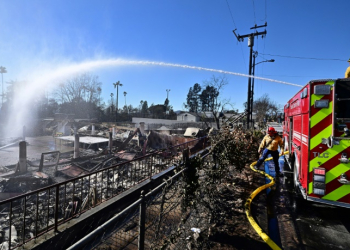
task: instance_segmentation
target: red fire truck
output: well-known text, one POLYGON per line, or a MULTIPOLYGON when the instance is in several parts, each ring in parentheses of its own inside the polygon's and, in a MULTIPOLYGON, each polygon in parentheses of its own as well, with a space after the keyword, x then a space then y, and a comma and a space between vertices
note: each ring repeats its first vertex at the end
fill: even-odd
POLYGON ((317 80, 311 81, 306 85, 294 96, 290 99, 284 107, 283 124, 284 149, 290 152, 284 157, 293 173, 293 178, 294 186, 302 195, 307 200, 345 207, 350 207, 350 130, 350 79, 337 79, 335 80, 317 80))

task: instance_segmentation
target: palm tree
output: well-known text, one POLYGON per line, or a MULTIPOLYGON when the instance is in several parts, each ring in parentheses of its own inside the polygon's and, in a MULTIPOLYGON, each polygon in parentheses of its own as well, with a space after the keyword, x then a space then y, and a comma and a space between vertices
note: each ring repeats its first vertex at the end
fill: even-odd
POLYGON ((0 72, 2 76, 2 107, 3 105, 4 92, 3 77, 3 73, 7 73, 7 71, 5 67, 1 66, 0 67, 0 72))
POLYGON ((113 83, 114 87, 117 88, 116 104, 116 123, 117 121, 118 107, 118 88, 119 86, 123 86, 120 82, 120 81, 115 82, 117 83, 113 83))
POLYGON ((126 102, 126 98, 127 92, 124 91, 123 93, 125 98, 125 106, 126 108, 128 114, 129 112, 126 102))
POLYGON ((126 105, 126 98, 127 92, 124 91, 123 93, 125 98, 125 107, 126 105))

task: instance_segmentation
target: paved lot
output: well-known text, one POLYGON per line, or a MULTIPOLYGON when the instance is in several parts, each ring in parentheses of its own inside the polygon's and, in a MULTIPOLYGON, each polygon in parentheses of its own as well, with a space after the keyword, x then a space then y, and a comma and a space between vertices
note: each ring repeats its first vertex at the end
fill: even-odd
MULTIPOLYGON (((283 249, 315 249, 324 250, 332 249, 336 250, 345 249, 350 249, 350 221, 348 208, 334 207, 304 200, 299 196, 297 197, 294 191, 292 180, 293 176, 289 168, 280 161, 280 169, 284 171, 284 177, 278 178, 275 186, 269 191, 267 196, 269 229, 268 235, 283 249)), ((274 176, 274 167, 271 161, 265 164, 265 171, 274 176)))
MULTIPOLYGON (((73 151, 72 145, 60 143, 60 140, 56 140, 51 136, 42 136, 38 137, 26 137, 27 147, 27 160, 34 161, 40 159, 41 153, 46 152, 59 150, 62 153, 73 151)), ((17 143, 13 145, 5 148, 0 149, 0 167, 6 166, 10 166, 18 163, 19 159, 19 147, 17 143)))

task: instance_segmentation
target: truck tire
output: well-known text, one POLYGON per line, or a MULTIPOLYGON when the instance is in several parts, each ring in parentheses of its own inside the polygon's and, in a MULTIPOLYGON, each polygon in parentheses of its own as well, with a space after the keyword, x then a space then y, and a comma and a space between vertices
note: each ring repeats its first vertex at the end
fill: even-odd
POLYGON ((292 210, 295 214, 299 214, 298 213, 301 207, 301 201, 300 197, 299 197, 295 195, 295 196, 292 197, 292 207, 291 205, 292 210))
POLYGON ((297 215, 302 206, 302 202, 301 193, 299 189, 298 182, 298 172, 296 164, 296 160, 294 156, 293 159, 293 186, 295 194, 296 195, 292 195, 292 211, 297 215))

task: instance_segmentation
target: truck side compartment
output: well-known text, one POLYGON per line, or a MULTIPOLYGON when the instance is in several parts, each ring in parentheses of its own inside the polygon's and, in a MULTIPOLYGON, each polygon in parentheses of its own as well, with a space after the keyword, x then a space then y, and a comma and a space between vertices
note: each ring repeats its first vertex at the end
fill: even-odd
POLYGON ((294 170, 294 178, 295 186, 299 188, 301 192, 307 200, 324 203, 337 206, 350 207, 350 165, 349 161, 350 153, 350 79, 338 79, 334 80, 319 80, 311 81, 306 85, 288 101, 284 108, 283 137, 285 140, 285 150, 291 151, 286 158, 290 166, 295 166, 294 170))

